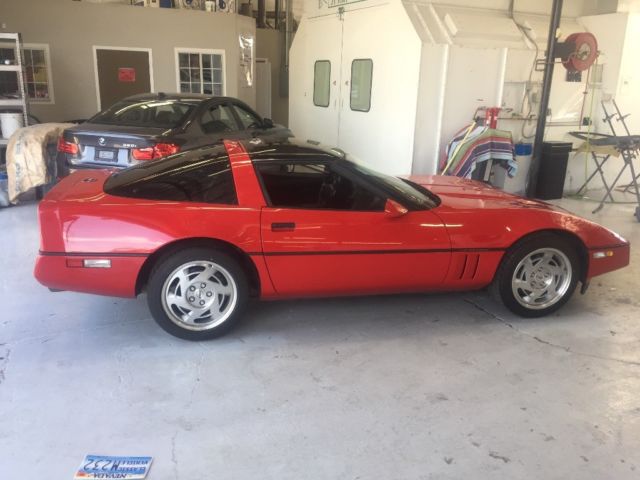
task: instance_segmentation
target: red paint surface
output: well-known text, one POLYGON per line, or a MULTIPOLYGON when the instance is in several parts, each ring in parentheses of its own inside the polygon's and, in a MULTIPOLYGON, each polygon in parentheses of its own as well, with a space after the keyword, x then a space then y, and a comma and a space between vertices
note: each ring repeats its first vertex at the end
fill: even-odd
POLYGON ((118 81, 125 83, 135 83, 136 79, 136 72, 135 68, 127 67, 120 67, 118 70, 118 81))
POLYGON ((41 251, 57 255, 38 255, 35 274, 41 283, 52 288, 119 296, 134 296, 138 276, 147 256, 172 243, 195 238, 217 239, 247 253, 258 271, 262 298, 483 288, 491 282, 505 250, 524 236, 542 230, 555 230, 571 234, 589 249, 587 279, 628 265, 629 246, 624 239, 603 227, 542 202, 520 198, 477 182, 451 177, 412 177, 441 197, 442 204, 430 211, 414 211, 398 217, 384 212, 357 212, 268 208, 249 156, 239 142, 226 142, 240 205, 235 206, 185 202, 163 202, 111 196, 104 193, 101 187, 111 172, 84 170, 65 178, 42 201, 39 208, 41 227, 41 251), (93 269, 74 266, 84 257, 112 259, 112 269, 93 269), (602 247, 615 247, 613 257, 594 259, 592 254, 602 247), (295 224, 294 228, 272 229, 274 223, 295 224))

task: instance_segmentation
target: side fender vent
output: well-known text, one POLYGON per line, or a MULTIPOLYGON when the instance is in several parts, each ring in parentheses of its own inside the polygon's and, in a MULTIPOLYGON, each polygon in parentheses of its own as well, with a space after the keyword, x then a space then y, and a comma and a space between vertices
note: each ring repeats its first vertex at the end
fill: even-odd
POLYGON ((475 278, 478 271, 479 261, 480 255, 476 253, 462 254, 462 253, 455 256, 454 262, 454 278, 461 280, 471 280, 475 278))

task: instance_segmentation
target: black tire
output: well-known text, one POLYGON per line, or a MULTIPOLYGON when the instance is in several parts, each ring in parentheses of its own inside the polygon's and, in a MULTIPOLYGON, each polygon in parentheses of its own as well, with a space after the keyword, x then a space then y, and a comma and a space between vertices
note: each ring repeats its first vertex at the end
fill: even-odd
POLYGON ((523 317, 539 317, 547 315, 561 308, 571 298, 581 274, 581 264, 579 254, 574 243, 563 237, 550 232, 545 232, 530 236, 520 241, 510 248, 505 254, 494 278, 490 291, 495 298, 502 301, 505 306, 514 313, 523 317), (544 269, 539 262, 537 271, 534 266, 536 275, 526 275, 526 266, 520 264, 528 257, 532 255, 533 260, 539 259, 547 251, 551 256, 550 262, 560 270, 570 272, 570 277, 552 274, 550 269, 544 269), (538 304, 533 301, 526 301, 538 295, 534 291, 524 287, 515 287, 516 272, 520 281, 523 276, 540 288, 536 291, 541 292, 545 291, 544 282, 548 281, 553 285, 560 283, 560 288, 548 288, 538 304), (567 271, 557 266, 566 264, 567 271), (526 291, 530 291, 532 295, 527 296, 526 291))
POLYGON ((218 337, 228 332, 236 325, 248 303, 249 288, 246 274, 236 260, 231 256, 223 252, 203 247, 194 247, 171 253, 160 259, 152 269, 147 287, 147 299, 150 311, 156 322, 167 332, 179 338, 194 341, 206 340, 218 337), (203 317, 190 323, 184 319, 190 317, 188 312, 192 312, 194 316, 202 312, 203 317), (201 272, 203 280, 194 281, 201 272), (204 307, 194 306, 203 301, 204 307), (182 285, 188 289, 183 293, 182 285), (223 291, 234 292, 227 295, 223 291), (213 318, 219 314, 219 319, 213 318), (209 303, 211 308, 207 310, 209 303), (192 295, 190 289, 194 290, 192 295))

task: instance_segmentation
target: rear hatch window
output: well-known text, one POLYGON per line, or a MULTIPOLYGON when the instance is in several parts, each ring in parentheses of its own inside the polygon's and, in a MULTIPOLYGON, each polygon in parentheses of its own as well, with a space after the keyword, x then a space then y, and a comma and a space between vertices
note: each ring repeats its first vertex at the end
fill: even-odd
POLYGON ((100 124, 143 127, 171 129, 180 126, 187 118, 196 107, 195 103, 186 102, 178 100, 167 100, 159 99, 155 100, 134 101, 128 100, 118 102, 108 109, 96 115, 88 122, 100 124))
POLYGON ((104 192, 110 195, 154 200, 196 202, 234 205, 238 203, 229 157, 223 144, 183 152, 168 158, 151 162, 146 162, 111 175, 104 185, 104 192))

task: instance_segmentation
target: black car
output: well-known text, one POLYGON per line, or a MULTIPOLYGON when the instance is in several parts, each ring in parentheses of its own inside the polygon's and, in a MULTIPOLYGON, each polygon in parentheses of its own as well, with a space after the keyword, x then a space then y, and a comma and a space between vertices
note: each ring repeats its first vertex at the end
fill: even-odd
POLYGON ((141 162, 162 158, 180 151, 217 143, 223 139, 243 139, 255 137, 277 140, 293 136, 290 130, 261 117, 242 101, 229 97, 217 97, 193 94, 169 94, 159 93, 136 95, 122 100, 83 123, 65 130, 59 140, 57 160, 58 177, 67 176, 71 170, 82 168, 124 168, 141 162))

